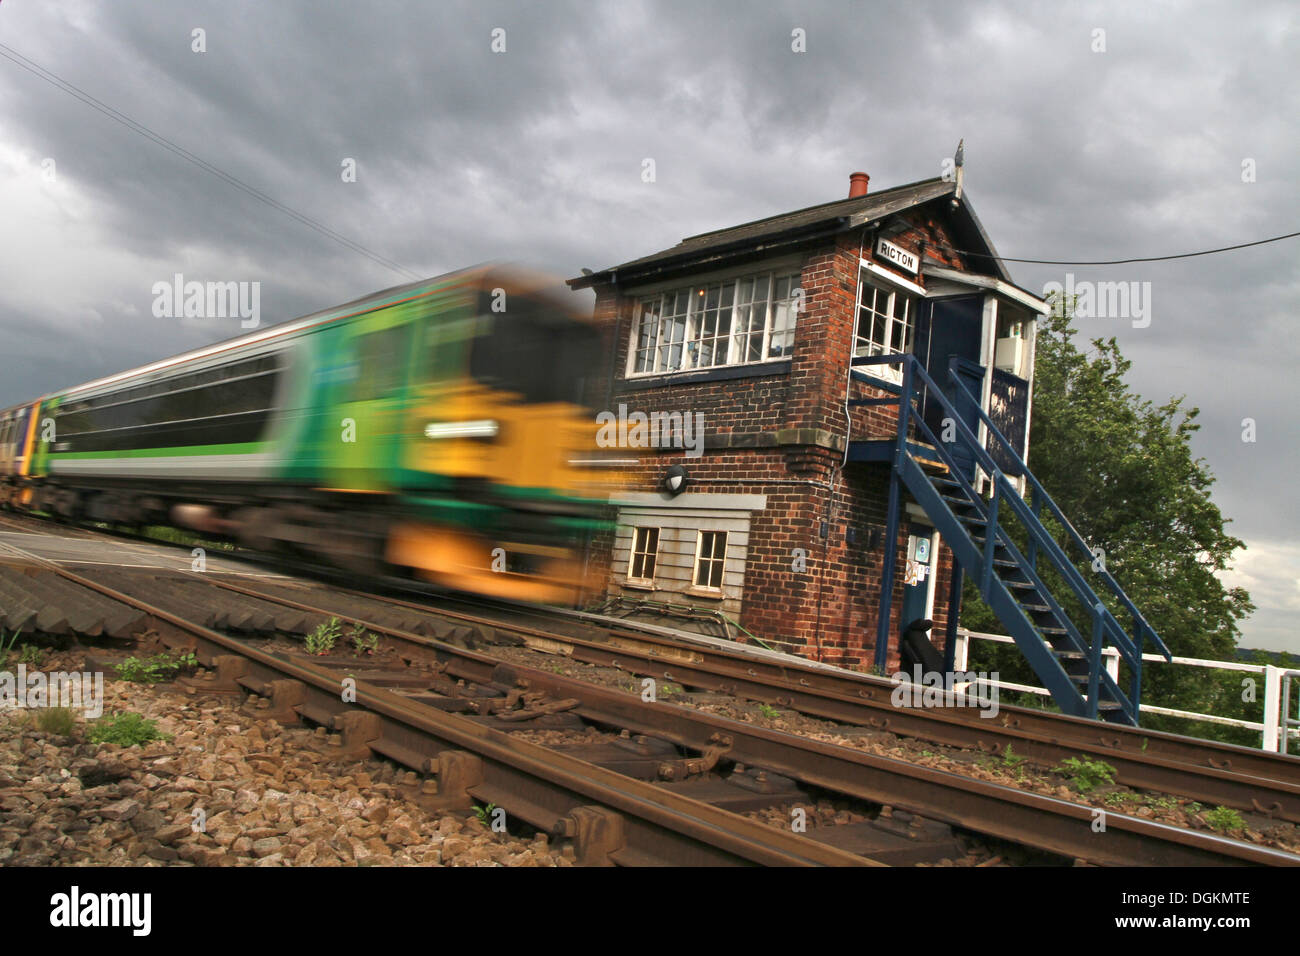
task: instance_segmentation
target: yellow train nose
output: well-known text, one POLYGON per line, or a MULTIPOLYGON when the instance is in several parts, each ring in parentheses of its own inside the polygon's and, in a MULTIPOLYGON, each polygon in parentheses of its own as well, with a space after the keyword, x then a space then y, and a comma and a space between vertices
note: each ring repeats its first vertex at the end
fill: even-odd
POLYGON ((507 599, 541 603, 572 604, 584 587, 583 562, 568 549, 495 542, 467 531, 417 523, 403 523, 391 529, 385 556, 390 563, 413 569, 421 577, 440 586, 507 599), (537 573, 522 573, 509 569, 509 556, 527 554, 537 573))

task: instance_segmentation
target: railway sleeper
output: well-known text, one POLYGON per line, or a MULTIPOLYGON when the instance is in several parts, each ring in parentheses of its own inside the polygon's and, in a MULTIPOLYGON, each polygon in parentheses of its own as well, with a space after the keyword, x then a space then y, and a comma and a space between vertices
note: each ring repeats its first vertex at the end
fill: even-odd
POLYGON ((948 825, 896 810, 889 814, 884 813, 872 820, 827 827, 813 827, 807 833, 811 839, 845 851, 860 854, 893 866, 905 866, 961 857, 965 852, 956 835, 948 825))
MULTIPOLYGON (((602 741, 588 744, 557 745, 552 749, 578 759, 634 779, 649 782, 658 780, 660 769, 663 764, 663 757, 658 755, 641 755, 620 749, 614 743, 602 741)), ((672 752, 676 756, 676 747, 672 752)))
POLYGON ((738 763, 730 774, 710 773, 683 780, 659 782, 659 786, 678 794, 707 803, 724 810, 737 813, 763 810, 782 805, 813 802, 813 798, 807 789, 791 778, 752 768, 742 768, 738 763))

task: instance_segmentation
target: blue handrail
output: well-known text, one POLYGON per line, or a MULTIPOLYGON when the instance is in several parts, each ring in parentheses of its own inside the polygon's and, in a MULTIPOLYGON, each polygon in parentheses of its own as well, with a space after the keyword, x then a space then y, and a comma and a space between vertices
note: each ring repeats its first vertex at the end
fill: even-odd
MULTIPOLYGON (((1004 547, 1047 600, 1056 617, 1065 624, 1069 641, 1092 662, 1099 652, 1099 642, 1108 637, 1132 667, 1134 700, 1139 688, 1143 639, 1149 635, 1167 659, 1173 655, 1103 564, 1098 572, 1134 620, 1134 633, 1131 637, 1099 598, 1062 547, 1041 523, 1040 516, 1044 502, 1073 542, 1090 559, 1094 557, 1091 549, 967 388, 950 369, 948 376, 975 409, 979 419, 1001 444, 1031 487, 1034 504, 1029 506, 1009 478, 965 422, 948 397, 913 355, 884 355, 852 358, 851 365, 903 365, 903 384, 897 402, 900 407, 898 429, 900 449, 906 448, 907 424, 914 421, 918 432, 928 438, 986 523, 985 558, 981 586, 987 597, 995 547, 1004 547), (918 411, 913 408, 913 390, 918 381, 947 415, 962 443, 973 456, 975 463, 990 476, 994 490, 987 509, 945 446, 950 443, 938 441, 918 411), (1093 618, 1092 641, 1086 642, 1054 599, 1042 585, 1033 569, 1040 551, 1049 558, 1093 618), (1031 560, 1024 559, 998 520, 999 502, 1003 499, 1028 530, 1031 560)), ((1126 705, 1129 701, 1106 674, 1106 688, 1126 705)), ((1089 684, 1091 709, 1096 709, 1096 690, 1089 684)), ((877 380, 860 374, 856 379, 873 383, 877 380)), ((1093 673, 1093 682, 1101 678, 1093 673)))
MULTIPOLYGON (((950 379, 972 403, 977 415, 1020 469, 1034 491, 1036 502, 1047 505, 1051 513, 1067 532, 1070 538, 1089 560, 1095 557, 1085 540, 1016 452, 1013 446, 992 421, 962 382, 950 372, 950 379)), ((1172 653, 1130 599, 1103 563, 1097 572, 1135 620, 1135 629, 1139 631, 1139 647, 1141 631, 1150 636, 1167 660, 1172 660, 1172 653)))
MULTIPOLYGON (((1091 649, 1073 622, 1038 575, 1033 565, 1024 558, 1002 527, 994 532, 1003 539, 998 541, 1044 601, 1054 616, 1065 628, 1066 636, 1076 652, 1091 661, 1091 649)), ((1133 675, 1132 691, 1127 696, 1108 674, 1098 675, 1108 693, 1129 713, 1137 712, 1130 701, 1140 699, 1141 659, 1133 654, 1133 646, 1116 621, 1111 618, 1108 629, 1117 640, 1112 641, 1130 663, 1133 675)), ((917 417, 914 422, 920 434, 928 439, 979 515, 989 520, 990 509, 985 509, 982 501, 946 446, 937 439, 923 418, 917 417)), ((986 557, 981 578, 981 592, 987 601, 992 581, 991 568, 986 557)), ((1026 524, 1039 537, 1031 537, 1031 545, 1040 540, 1051 541, 1045 530, 1026 524)), ((1013 487, 1006 485, 1007 501, 1016 508, 1020 500, 1013 487)), ((1094 631, 1098 621, 1105 622, 1109 613, 1099 613, 1094 624, 1094 631)), ((1095 717, 1096 698, 1091 696, 1089 705, 1095 717)), ((1088 607, 1092 611, 1098 603, 1093 595, 1094 604, 1088 607)))

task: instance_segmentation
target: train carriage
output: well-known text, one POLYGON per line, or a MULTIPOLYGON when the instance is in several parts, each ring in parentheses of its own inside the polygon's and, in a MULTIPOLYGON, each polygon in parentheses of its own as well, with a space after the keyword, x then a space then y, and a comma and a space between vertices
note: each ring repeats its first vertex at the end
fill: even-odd
POLYGON ((0 502, 80 520, 182 526, 261 549, 306 553, 362 574, 406 570, 448 587, 529 600, 570 601, 582 583, 582 545, 587 535, 606 526, 610 476, 596 464, 594 419, 581 403, 582 379, 599 349, 595 331, 546 291, 540 278, 498 267, 483 267, 391 289, 358 301, 43 397, 0 416, 0 502), (20 430, 29 436, 25 447, 7 439, 20 430))

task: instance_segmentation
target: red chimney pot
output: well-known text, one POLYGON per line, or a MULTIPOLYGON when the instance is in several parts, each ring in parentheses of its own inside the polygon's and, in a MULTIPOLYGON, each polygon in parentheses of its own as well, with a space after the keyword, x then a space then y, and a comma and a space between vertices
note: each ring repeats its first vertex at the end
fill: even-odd
POLYGON ((850 185, 849 198, 854 198, 865 196, 868 191, 869 175, 864 172, 853 172, 850 176, 850 185))

